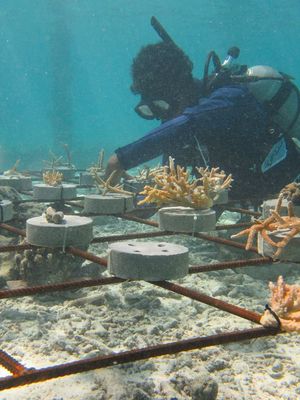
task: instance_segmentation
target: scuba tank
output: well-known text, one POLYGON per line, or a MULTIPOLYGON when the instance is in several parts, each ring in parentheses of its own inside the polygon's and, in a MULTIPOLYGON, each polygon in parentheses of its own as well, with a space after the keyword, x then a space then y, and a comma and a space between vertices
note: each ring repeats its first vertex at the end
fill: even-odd
POLYGON ((240 83, 246 84, 248 88, 255 98, 267 108, 271 117, 271 120, 275 127, 279 127, 282 132, 296 139, 295 143, 300 140, 300 93, 298 88, 292 81, 293 78, 284 73, 278 71, 272 67, 261 65, 254 66, 249 68, 245 65, 240 65, 236 63, 239 53, 238 47, 233 47, 228 50, 226 58, 222 64, 219 58, 213 50, 208 55, 204 70, 203 79, 204 93, 207 95, 216 88, 229 84, 240 83), (212 74, 208 75, 209 65, 212 60, 215 69, 212 74))
MULTIPOLYGON (((240 52, 239 47, 232 47, 228 50, 226 58, 222 64, 220 59, 214 50, 210 51, 205 62, 201 91, 205 97, 215 89, 228 84, 241 83, 246 84, 251 92, 256 98, 260 102, 268 109, 274 126, 279 127, 283 134, 289 135, 293 140, 296 146, 300 148, 300 93, 298 88, 292 81, 293 78, 269 66, 258 65, 249 68, 245 65, 241 65, 236 62, 240 52), (213 73, 209 75, 209 68, 212 61, 214 69, 213 73)), ((157 19, 153 16, 150 23, 162 40, 178 47, 174 41, 157 19)))
POLYGON ((292 78, 281 72, 269 66, 258 65, 247 69, 246 74, 248 81, 247 85, 249 89, 259 102, 263 103, 269 110, 272 122, 278 126, 283 132, 293 138, 300 139, 300 95, 299 90, 295 84, 291 81, 292 78))

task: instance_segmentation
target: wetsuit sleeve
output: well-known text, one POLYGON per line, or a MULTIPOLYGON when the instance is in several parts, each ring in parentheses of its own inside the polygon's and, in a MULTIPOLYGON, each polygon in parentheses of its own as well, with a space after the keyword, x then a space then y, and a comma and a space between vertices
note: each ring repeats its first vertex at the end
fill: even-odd
POLYGON ((262 114, 264 110, 245 86, 230 86, 214 91, 209 98, 201 99, 197 105, 186 109, 183 114, 173 119, 162 124, 140 139, 116 150, 116 153, 120 162, 124 169, 129 169, 146 162, 164 153, 171 154, 174 147, 178 148, 194 143, 196 135, 199 141, 209 144, 212 140, 221 140, 225 138, 233 126, 237 129, 242 129, 244 124, 251 119, 253 120, 258 113, 262 114))

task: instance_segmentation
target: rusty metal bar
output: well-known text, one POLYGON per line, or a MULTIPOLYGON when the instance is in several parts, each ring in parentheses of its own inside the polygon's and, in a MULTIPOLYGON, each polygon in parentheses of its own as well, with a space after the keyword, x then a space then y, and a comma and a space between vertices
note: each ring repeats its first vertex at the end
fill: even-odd
POLYGON ((20 245, 14 245, 0 246, 0 253, 7 252, 19 251, 23 251, 27 249, 31 249, 36 247, 35 246, 28 244, 24 244, 20 245))
POLYGON ((0 390, 2 390, 27 384, 45 381, 51 379, 101 368, 133 362, 170 354, 176 354, 183 351, 188 351, 216 345, 224 344, 279 334, 278 330, 272 329, 267 329, 262 327, 240 331, 236 331, 208 336, 204 337, 200 337, 162 344, 134 350, 121 352, 115 354, 100 356, 53 366, 40 369, 30 370, 24 374, 16 377, 10 377, 0 378, 0 390))
POLYGON ((253 224, 250 222, 243 222, 245 223, 228 224, 220 225, 216 225, 216 230, 228 230, 233 229, 246 228, 251 226, 253 224))
POLYGON ((125 214, 116 214, 115 216, 123 219, 132 221, 141 223, 142 224, 149 225, 154 227, 158 227, 158 223, 154 221, 151 221, 134 216, 127 213, 125 214))
POLYGON ((24 237, 26 236, 26 234, 25 230, 22 230, 18 228, 12 226, 4 223, 0 223, 0 228, 4 229, 8 231, 24 237))
POLYGON ((222 310, 238 316, 253 322, 258 323, 260 322, 261 315, 257 313, 251 311, 228 303, 218 299, 211 297, 199 292, 180 286, 180 285, 165 281, 159 282, 151 282, 152 284, 185 296, 194 300, 196 300, 206 304, 222 310))
POLYGON ((175 235, 177 234, 175 232, 161 231, 155 231, 153 232, 138 232, 122 235, 114 235, 94 238, 91 243, 98 243, 115 241, 142 238, 146 238, 157 237, 175 235))
POLYGON ((67 205, 71 205, 70 206, 79 208, 83 209, 84 207, 84 205, 75 203, 71 201, 67 201, 63 202, 67 205))
MULTIPOLYGON (((213 242, 224 245, 230 246, 241 249, 245 250, 245 244, 241 243, 231 240, 217 237, 211 236, 207 234, 198 232, 194 232, 196 233, 188 233, 188 235, 213 242)), ((251 251, 257 253, 257 249, 255 247, 251 247, 248 251, 251 251)))
POLYGON ((26 368, 11 356, 9 354, 2 350, 0 350, 0 362, 1 366, 13 374, 13 376, 18 376, 28 371, 28 369, 26 368))
POLYGON ((224 206, 224 210, 226 210, 232 212, 237 212, 243 214, 249 215, 257 217, 260 217, 261 215, 261 213, 259 212, 253 211, 246 209, 234 207, 228 207, 224 206))
MULTIPOLYGON (((65 203, 65 201, 63 199, 62 201, 58 200, 40 199, 33 199, 34 198, 30 199, 14 200, 12 202, 15 204, 32 203, 30 202, 37 203, 53 203, 60 202, 65 203)), ((77 201, 75 200, 84 200, 84 196, 79 196, 69 200, 77 201)))
MULTIPOLYGON (((105 278, 87 279, 66 282, 55 284, 42 285, 30 287, 7 290, 0 290, 0 299, 33 295, 37 294, 76 289, 87 287, 97 286, 120 283, 127 281, 123 279, 115 277, 109 277, 105 278)), ((271 263, 272 259, 262 258, 256 258, 258 259, 240 260, 213 264, 192 266, 188 269, 190 274, 217 270, 229 268, 236 268, 262 264, 271 263)))
POLYGON ((20 288, 8 290, 0 290, 0 299, 11 298, 16 297, 27 296, 31 296, 37 294, 41 294, 53 292, 58 291, 62 291, 82 288, 87 287, 106 285, 120 283, 121 283, 127 280, 115 277, 108 277, 106 278, 88 279, 84 280, 72 281, 55 284, 41 285, 37 286, 20 288))
POLYGON ((65 252, 73 255, 78 256, 87 260, 94 262, 103 266, 107 266, 107 260, 101 257, 94 255, 93 254, 75 247, 71 246, 65 249, 65 252))
POLYGON ((265 257, 261 257, 259 258, 250 259, 244 260, 237 260, 225 262, 211 264, 203 265, 194 265, 189 267, 189 274, 191 274, 203 272, 207 272, 219 270, 228 269, 241 268, 249 266, 256 266, 260 265, 271 264, 274 262, 271 258, 265 257))

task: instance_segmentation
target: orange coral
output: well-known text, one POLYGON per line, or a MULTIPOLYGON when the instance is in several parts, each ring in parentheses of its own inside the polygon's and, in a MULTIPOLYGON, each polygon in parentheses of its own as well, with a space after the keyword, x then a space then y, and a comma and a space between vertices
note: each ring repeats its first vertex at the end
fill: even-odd
POLYGON ((57 171, 53 170, 50 170, 43 173, 43 180, 45 184, 52 186, 56 186, 60 185, 63 179, 63 174, 57 171))
MULTIPOLYGON (((300 332, 300 286, 296 285, 290 285, 285 283, 282 276, 278 276, 277 284, 269 283, 269 287, 271 292, 270 306, 273 312, 275 312, 279 318, 281 323, 281 329, 288 332, 295 331, 300 332)), ((263 315, 260 321, 262 325, 267 326, 272 326, 276 325, 276 322, 270 311, 266 310, 263 315)))
POLYGON ((217 198, 220 191, 230 188, 232 180, 231 175, 226 176, 224 171, 219 171, 219 168, 205 169, 197 168, 201 178, 196 179, 190 176, 190 173, 183 167, 175 166, 173 157, 169 157, 169 166, 165 166, 162 170, 160 169, 153 175, 155 186, 153 187, 146 185, 141 193, 146 197, 137 204, 140 205, 153 202, 159 205, 177 205, 201 209, 209 208, 213 205, 213 201, 217 198))
POLYGON ((273 256, 273 259, 277 259, 280 255, 283 249, 294 237, 300 233, 300 218, 295 216, 292 201, 288 202, 288 216, 281 216, 279 213, 282 203, 283 195, 281 194, 278 199, 276 209, 271 212, 271 216, 263 220, 256 220, 254 224, 251 227, 231 236, 231 238, 239 237, 244 235, 248 235, 248 237, 245 248, 247 250, 251 249, 256 234, 260 233, 264 240, 272 246, 277 249, 273 256), (275 242, 270 238, 269 233, 272 232, 280 232, 284 234, 282 241, 275 242))

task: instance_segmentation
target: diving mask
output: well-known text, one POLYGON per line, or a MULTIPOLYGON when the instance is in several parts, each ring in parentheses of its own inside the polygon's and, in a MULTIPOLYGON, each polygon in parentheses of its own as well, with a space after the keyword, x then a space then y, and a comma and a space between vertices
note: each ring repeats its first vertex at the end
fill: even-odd
POLYGON ((147 100, 142 98, 141 100, 135 108, 135 112, 141 117, 148 120, 157 119, 162 120, 167 119, 170 111, 171 106, 170 105, 167 101, 161 99, 155 100, 147 100))

